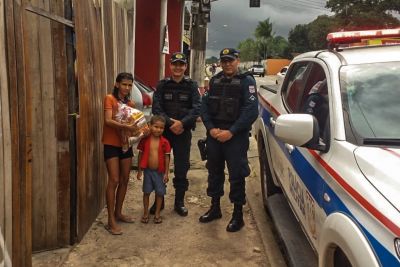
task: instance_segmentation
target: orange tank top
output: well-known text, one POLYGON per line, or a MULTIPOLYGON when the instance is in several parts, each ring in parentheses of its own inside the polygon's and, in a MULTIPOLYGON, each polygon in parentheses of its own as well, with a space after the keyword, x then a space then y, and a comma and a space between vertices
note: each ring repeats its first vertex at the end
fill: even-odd
MULTIPOLYGON (((104 120, 103 130, 102 143, 108 145, 110 145, 118 147, 122 147, 122 143, 120 137, 119 130, 109 126, 105 124, 104 120)), ((118 107, 119 101, 111 94, 110 94, 105 97, 104 102, 104 111, 111 110, 112 110, 112 117, 114 117, 118 111, 118 107)), ((134 107, 134 106, 133 102, 129 100, 126 104, 132 107, 134 107)))

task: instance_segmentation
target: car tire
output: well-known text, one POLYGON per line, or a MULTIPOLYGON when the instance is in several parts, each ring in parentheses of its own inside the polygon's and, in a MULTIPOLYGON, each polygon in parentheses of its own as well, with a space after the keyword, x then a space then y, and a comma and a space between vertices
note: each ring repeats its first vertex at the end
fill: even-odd
POLYGON ((271 172, 264 143, 261 140, 258 145, 259 155, 260 172, 261 182, 262 195, 263 199, 263 203, 266 208, 267 205, 267 198, 277 193, 281 192, 280 188, 278 187, 274 184, 271 172))

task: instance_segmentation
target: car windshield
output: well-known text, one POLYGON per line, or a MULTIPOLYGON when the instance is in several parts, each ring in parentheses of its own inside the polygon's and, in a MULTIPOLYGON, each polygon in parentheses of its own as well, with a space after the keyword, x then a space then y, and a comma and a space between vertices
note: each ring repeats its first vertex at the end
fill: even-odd
POLYGON ((252 67, 259 68, 263 68, 263 65, 255 65, 252 67))
POLYGON ((387 62, 381 63, 354 65, 345 66, 341 68, 340 73, 341 94, 345 113, 348 117, 352 131, 365 140, 371 140, 400 139, 400 105, 399 101, 400 97, 400 62, 387 62))

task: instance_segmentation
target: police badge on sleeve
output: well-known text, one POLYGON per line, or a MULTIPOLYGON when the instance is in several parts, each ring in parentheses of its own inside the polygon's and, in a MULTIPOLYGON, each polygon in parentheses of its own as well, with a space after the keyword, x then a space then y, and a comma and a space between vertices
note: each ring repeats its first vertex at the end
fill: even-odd
POLYGON ((256 91, 256 89, 254 85, 249 85, 249 93, 254 94, 256 91))

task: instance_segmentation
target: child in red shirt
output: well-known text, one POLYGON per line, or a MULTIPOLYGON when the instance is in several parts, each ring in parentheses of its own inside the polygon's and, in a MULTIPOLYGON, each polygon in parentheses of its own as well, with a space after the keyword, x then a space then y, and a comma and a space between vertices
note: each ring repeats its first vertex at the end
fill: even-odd
POLYGON ((156 210, 154 219, 154 223, 161 223, 162 221, 160 214, 161 206, 163 198, 166 192, 166 184, 169 180, 168 176, 170 159, 171 147, 167 139, 162 136, 165 126, 165 118, 161 116, 156 115, 151 118, 149 127, 150 129, 150 135, 140 141, 137 147, 139 153, 138 157, 139 167, 138 165, 137 179, 140 180, 144 172, 143 189, 143 197, 144 213, 141 222, 144 223, 148 223, 149 219, 149 197, 152 191, 155 191, 156 197, 156 210))

